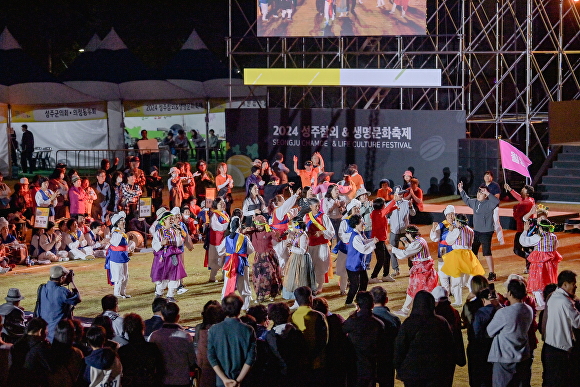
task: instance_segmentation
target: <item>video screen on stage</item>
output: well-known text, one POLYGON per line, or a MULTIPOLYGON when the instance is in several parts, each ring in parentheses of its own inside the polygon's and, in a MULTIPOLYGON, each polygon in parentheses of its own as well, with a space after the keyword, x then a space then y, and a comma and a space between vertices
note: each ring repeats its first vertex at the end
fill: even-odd
POLYGON ((261 37, 321 37, 344 36, 383 36, 426 35, 426 0, 256 0, 258 4, 257 9, 257 34, 261 37))

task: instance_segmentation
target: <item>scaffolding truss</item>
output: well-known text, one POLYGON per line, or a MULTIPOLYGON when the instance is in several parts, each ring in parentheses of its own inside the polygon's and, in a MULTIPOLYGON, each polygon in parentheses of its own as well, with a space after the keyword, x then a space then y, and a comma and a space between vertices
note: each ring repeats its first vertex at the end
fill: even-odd
POLYGON ((472 138, 507 138, 527 152, 534 161, 544 161, 548 152, 548 102, 577 99, 580 95, 580 3, 573 0, 427 0, 427 34, 423 36, 270 38, 256 37, 256 3, 249 7, 240 0, 230 0, 230 34, 227 45, 230 66, 233 71, 249 67, 282 68, 377 68, 381 69, 406 68, 438 68, 442 70, 442 86, 435 88, 321 87, 268 87, 266 107, 303 108, 408 109, 415 110, 465 110, 467 114, 467 133, 472 138), (232 30, 246 31, 240 36, 233 36, 232 30))

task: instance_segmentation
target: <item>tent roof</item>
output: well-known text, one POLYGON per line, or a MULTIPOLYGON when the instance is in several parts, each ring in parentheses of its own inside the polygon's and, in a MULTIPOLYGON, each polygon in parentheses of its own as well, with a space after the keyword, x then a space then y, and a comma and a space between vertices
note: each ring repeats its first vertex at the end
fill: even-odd
POLYGON ((62 81, 96 81, 116 83, 118 84, 124 82, 151 79, 151 72, 130 52, 114 30, 112 28, 109 33, 103 40, 95 51, 79 55, 75 61, 61 75, 62 81))
POLYGON ((115 31, 112 28, 108 35, 104 38, 95 51, 82 53, 61 76, 66 84, 78 90, 105 100, 152 100, 175 99, 191 99, 199 97, 165 80, 161 80, 153 76, 153 72, 151 71, 131 53, 115 31))
POLYGON ((99 36, 95 33, 87 44, 84 49, 84 52, 94 52, 98 48, 102 41, 101 40, 99 36))
POLYGON ((185 79, 203 82, 208 80, 221 79, 229 79, 229 70, 227 65, 223 64, 207 47, 194 29, 181 49, 162 71, 162 77, 166 79, 185 79))
POLYGON ((90 102, 98 101, 99 99, 81 93, 59 82, 57 78, 36 64, 25 53, 6 27, 0 36, 0 102, 12 104, 48 104, 90 102))

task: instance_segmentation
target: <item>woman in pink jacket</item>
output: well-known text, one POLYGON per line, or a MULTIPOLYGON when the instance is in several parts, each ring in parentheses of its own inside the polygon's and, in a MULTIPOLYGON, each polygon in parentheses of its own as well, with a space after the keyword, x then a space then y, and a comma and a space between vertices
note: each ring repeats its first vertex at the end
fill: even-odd
POLYGON ((70 188, 68 193, 69 197, 70 205, 70 214, 71 218, 77 218, 77 215, 82 215, 86 214, 86 205, 88 197, 85 190, 81 186, 81 178, 76 175, 75 174, 72 178, 73 187, 70 188))

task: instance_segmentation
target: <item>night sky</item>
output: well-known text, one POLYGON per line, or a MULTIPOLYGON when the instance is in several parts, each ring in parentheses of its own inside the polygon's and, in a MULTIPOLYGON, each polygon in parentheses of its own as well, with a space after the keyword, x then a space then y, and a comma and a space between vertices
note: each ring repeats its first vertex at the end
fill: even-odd
MULTIPOLYGON (((206 44, 222 61, 226 62, 225 38, 228 34, 228 0, 191 0, 187 1, 165 0, 102 0, 98 1, 70 0, 9 0, 1 2, 0 25, 2 29, 6 26, 28 55, 44 68, 48 69, 52 57, 51 71, 58 76, 79 54, 78 50, 86 45, 95 32, 102 38, 114 27, 119 36, 133 53, 148 66, 157 69, 162 68, 180 48, 194 28, 206 44)), ((244 5, 255 8, 254 1, 241 0, 244 5)))

